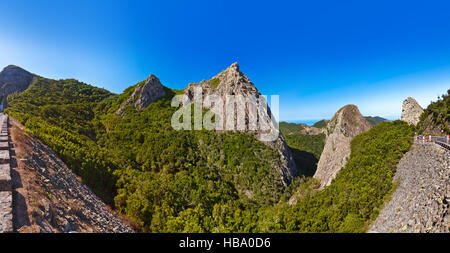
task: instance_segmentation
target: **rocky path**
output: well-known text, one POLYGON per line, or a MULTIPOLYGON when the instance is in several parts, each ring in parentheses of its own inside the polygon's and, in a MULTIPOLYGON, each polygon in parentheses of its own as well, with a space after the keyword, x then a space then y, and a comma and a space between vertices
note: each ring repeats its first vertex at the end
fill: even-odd
POLYGON ((397 166, 397 170, 394 179, 398 184, 397 188, 390 200, 386 205, 370 228, 369 232, 442 232, 446 233, 450 232, 450 215, 449 211, 450 193, 450 152, 434 143, 427 144, 414 144, 409 152, 406 153, 397 166))

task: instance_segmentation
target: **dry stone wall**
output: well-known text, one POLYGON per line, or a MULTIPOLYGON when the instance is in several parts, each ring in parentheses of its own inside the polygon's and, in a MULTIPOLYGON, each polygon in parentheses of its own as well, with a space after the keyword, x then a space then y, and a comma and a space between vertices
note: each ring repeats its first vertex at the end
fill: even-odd
POLYGON ((10 160, 9 145, 8 122, 8 116, 1 114, 0 117, 1 126, 0 139, 0 233, 4 233, 13 232, 13 227, 12 200, 11 173, 10 160))

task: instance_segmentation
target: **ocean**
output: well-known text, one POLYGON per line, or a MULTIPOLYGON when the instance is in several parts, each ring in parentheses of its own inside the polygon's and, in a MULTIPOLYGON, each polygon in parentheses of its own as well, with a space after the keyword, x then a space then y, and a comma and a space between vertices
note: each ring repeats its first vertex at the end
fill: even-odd
POLYGON ((317 119, 315 120, 282 120, 285 122, 292 123, 301 124, 305 124, 309 126, 311 126, 315 123, 323 119, 317 119))

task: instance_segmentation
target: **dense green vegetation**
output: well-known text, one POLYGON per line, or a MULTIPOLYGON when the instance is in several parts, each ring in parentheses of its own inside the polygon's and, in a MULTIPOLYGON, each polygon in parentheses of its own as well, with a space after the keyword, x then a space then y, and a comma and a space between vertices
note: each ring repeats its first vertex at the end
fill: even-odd
POLYGON ((383 122, 388 121, 388 120, 378 116, 373 117, 371 116, 365 116, 364 118, 372 125, 370 126, 374 126, 378 124, 383 122))
MULTIPOLYGON (((450 88, 445 95, 440 96, 437 101, 433 102, 426 108, 421 116, 421 120, 418 124, 419 129, 426 132, 428 128, 429 129, 437 128, 442 131, 444 131, 440 133, 450 134, 450 88)), ((438 132, 434 134, 439 134, 438 132)))
POLYGON ((94 107, 101 101, 112 94, 107 91, 71 79, 58 81, 42 78, 38 78, 26 91, 19 94, 12 94, 8 96, 8 103, 13 106, 4 110, 24 124, 30 132, 52 148, 69 166, 76 173, 101 197, 111 203, 115 187, 115 178, 112 173, 117 167, 111 161, 109 153, 96 144, 98 124, 95 120, 95 114, 94 107))
MULTIPOLYGON (((347 165, 339 174, 331 186, 316 194, 314 189, 317 185, 314 181, 306 178, 297 178, 287 187, 283 185, 281 178, 273 166, 279 163, 279 153, 258 141, 250 134, 228 132, 218 133, 207 131, 174 131, 170 125, 170 119, 176 109, 170 106, 171 97, 178 92, 173 92, 139 112, 132 106, 127 107, 123 118, 115 113, 133 91, 135 86, 129 88, 119 95, 73 80, 54 80, 39 78, 25 92, 8 96, 8 103, 12 106, 5 111, 25 125, 27 130, 51 147, 82 180, 107 202, 136 222, 143 231, 158 232, 246 232, 299 231, 318 232, 341 231, 352 232, 363 231, 366 226, 377 214, 384 200, 393 189, 392 178, 396 162, 409 147, 411 130, 405 123, 397 122, 380 124, 352 140, 352 154, 347 165), (293 193, 302 198, 295 206, 290 207, 286 204, 293 193)), ((323 145, 320 136, 303 136, 289 135, 288 144, 303 149, 317 159, 323 145)))
POLYGON ((311 135, 299 133, 303 128, 304 130, 304 125, 300 124, 290 123, 284 122, 280 122, 279 127, 286 140, 286 142, 291 150, 298 169, 300 170, 300 174, 306 176, 313 176, 316 170, 319 159, 324 147, 325 143, 325 134, 311 135))
POLYGON ((214 78, 210 80, 210 84, 212 88, 215 88, 219 85, 220 81, 218 78, 214 78))
POLYGON ((280 122, 279 124, 279 128, 283 135, 288 135, 294 133, 299 133, 305 126, 302 124, 291 123, 285 122, 280 122))
POLYGON ((281 204, 275 208, 276 217, 271 217, 269 221, 280 221, 272 225, 277 227, 276 231, 307 232, 364 232, 372 221, 376 218, 381 208, 395 188, 392 179, 396 169, 396 165, 404 153, 408 151, 412 142, 413 128, 401 121, 380 123, 368 131, 355 137, 351 143, 351 155, 345 167, 341 169, 329 187, 315 194, 310 194, 291 208, 281 204))
POLYGON ((293 134, 287 135, 285 136, 287 144, 291 147, 300 150, 305 151, 310 153, 317 159, 319 159, 324 147, 325 143, 325 134, 321 133, 323 134, 312 135, 302 134, 293 134))

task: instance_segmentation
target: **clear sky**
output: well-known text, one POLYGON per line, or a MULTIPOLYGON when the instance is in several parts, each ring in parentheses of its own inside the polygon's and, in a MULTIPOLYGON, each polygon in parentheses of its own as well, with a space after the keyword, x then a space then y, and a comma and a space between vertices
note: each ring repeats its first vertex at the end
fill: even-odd
POLYGON ((34 73, 51 78, 73 78, 119 93, 127 87, 144 79, 151 73, 156 74, 167 87, 181 89, 189 83, 210 78, 234 62, 239 62, 241 69, 264 95, 280 95, 280 120, 305 120, 329 118, 344 104, 356 104, 364 115, 376 115, 394 119, 400 117, 402 100, 409 96, 415 97, 424 108, 450 87, 450 4, 446 1, 319 1, 236 1, 232 0, 196 1, 92 1, 44 0, 38 1, 0 0, 0 68, 10 64, 18 65, 34 73))

